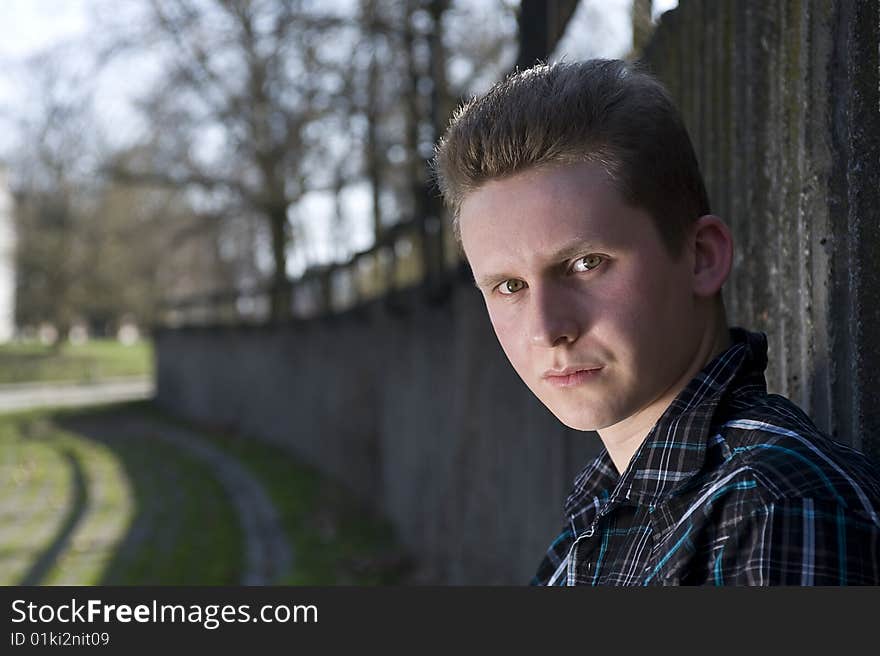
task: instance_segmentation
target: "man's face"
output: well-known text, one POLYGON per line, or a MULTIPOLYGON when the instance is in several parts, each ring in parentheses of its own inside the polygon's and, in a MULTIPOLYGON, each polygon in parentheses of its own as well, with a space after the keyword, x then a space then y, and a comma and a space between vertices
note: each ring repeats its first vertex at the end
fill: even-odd
POLYGON ((580 430, 596 430, 617 424, 653 404, 676 384, 694 360, 700 333, 695 306, 692 250, 685 248, 678 259, 669 255, 651 218, 645 211, 627 205, 600 166, 587 163, 528 171, 488 183, 465 197, 460 214, 461 242, 485 301, 494 330, 512 366, 534 394, 567 426, 580 430))

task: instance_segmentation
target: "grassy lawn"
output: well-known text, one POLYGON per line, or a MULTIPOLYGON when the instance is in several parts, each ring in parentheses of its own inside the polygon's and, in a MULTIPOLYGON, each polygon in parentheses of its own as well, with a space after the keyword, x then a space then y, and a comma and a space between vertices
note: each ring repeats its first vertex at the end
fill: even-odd
POLYGON ((278 583, 289 585, 391 585, 404 583, 411 570, 411 564, 404 552, 396 546, 391 525, 377 517, 340 485, 294 459, 289 452, 279 447, 234 435, 215 434, 207 434, 213 443, 246 465, 262 482, 279 512, 281 521, 294 551, 294 570, 287 579, 278 583))
POLYGON ((155 440, 90 437, 62 428, 53 413, 41 411, 0 416, 0 555, 0 585, 23 584, 235 584, 243 561, 241 536, 234 510, 224 500, 224 491, 204 465, 155 440))
MULTIPOLYGON (((30 584, 193 584, 198 585, 237 584, 243 567, 243 538, 233 506, 207 466, 163 441, 134 436, 120 429, 132 415, 162 418, 149 403, 132 403, 87 410, 37 411, 0 415, 0 585, 30 584)), ((374 516, 340 487, 295 460, 287 451, 237 436, 201 432, 201 436, 245 465, 262 483, 275 504, 293 554, 293 573, 279 585, 364 585, 401 583, 409 573, 409 562, 394 542, 390 526, 374 516)))
POLYGON ((153 367, 153 354, 151 342, 142 340, 130 346, 123 345, 115 340, 93 340, 81 345, 75 345, 65 342, 57 347, 46 346, 36 341, 0 344, 0 384, 31 382, 49 382, 66 381, 89 382, 109 377, 151 375, 153 367))
MULTIPOLYGON (((294 570, 289 577, 277 583, 287 585, 388 585, 405 584, 414 564, 396 543, 391 525, 362 504, 345 488, 298 460, 287 449, 240 435, 201 430, 200 435, 245 465, 263 484, 277 509, 288 539, 294 551, 294 570)), ((163 414, 147 401, 128 404, 154 416, 192 429, 191 425, 163 414)))

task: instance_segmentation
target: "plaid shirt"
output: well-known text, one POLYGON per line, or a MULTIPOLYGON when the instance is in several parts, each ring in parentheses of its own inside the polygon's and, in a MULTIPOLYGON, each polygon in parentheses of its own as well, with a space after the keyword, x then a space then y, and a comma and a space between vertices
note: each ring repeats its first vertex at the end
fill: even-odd
POLYGON ((799 408, 782 396, 767 394, 763 373, 768 361, 766 335, 732 328, 732 346, 707 365, 674 400, 649 433, 622 476, 618 475, 606 450, 579 474, 565 505, 566 522, 541 563, 531 585, 813 585, 880 584, 880 480, 875 466, 862 454, 825 436, 799 408))

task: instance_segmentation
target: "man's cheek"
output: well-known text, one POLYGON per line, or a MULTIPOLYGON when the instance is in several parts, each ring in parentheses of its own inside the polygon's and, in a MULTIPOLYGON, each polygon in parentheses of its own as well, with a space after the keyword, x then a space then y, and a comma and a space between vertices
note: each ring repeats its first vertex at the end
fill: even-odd
POLYGON ((517 340, 517 326, 510 316, 502 311, 490 311, 489 316, 492 327, 498 340, 507 351, 508 345, 512 345, 517 340))

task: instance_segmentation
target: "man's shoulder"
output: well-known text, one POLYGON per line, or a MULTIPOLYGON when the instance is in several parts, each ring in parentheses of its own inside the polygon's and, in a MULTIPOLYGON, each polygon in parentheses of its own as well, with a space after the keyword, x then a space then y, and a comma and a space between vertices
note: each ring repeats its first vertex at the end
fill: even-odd
POLYGON ((783 435, 789 433, 824 436, 809 416, 797 405, 787 398, 778 394, 756 393, 749 393, 734 397, 722 405, 718 412, 714 423, 716 428, 726 436, 743 446, 764 439, 769 435, 783 435))
POLYGON ((765 503, 808 498, 816 501, 832 503, 843 508, 869 508, 875 513, 880 507, 880 477, 877 465, 861 452, 832 438, 818 429, 812 420, 796 405, 783 396, 763 394, 731 404, 716 426, 714 441, 719 453, 716 467, 707 484, 712 485, 724 480, 750 481, 750 494, 765 503))

